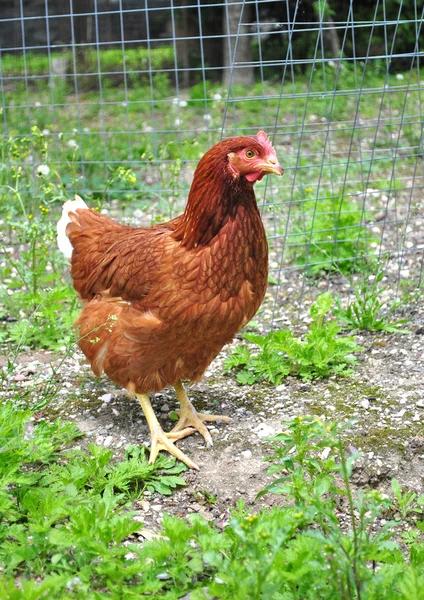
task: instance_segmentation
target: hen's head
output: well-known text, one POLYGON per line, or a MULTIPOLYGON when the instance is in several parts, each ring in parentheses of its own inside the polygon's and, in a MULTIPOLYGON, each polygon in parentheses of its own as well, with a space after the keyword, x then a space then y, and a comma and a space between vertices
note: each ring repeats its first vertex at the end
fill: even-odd
POLYGON ((253 183, 262 179, 265 174, 272 173, 278 175, 282 175, 283 171, 276 156, 275 151, 269 138, 264 131, 259 131, 256 136, 250 136, 234 138, 225 141, 227 153, 226 155, 228 162, 228 171, 234 179, 245 178, 248 182, 253 183))

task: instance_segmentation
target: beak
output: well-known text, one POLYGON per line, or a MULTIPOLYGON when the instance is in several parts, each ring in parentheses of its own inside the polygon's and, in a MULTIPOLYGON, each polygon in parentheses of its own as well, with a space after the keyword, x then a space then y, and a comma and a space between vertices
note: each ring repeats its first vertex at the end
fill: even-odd
POLYGON ((262 163, 259 164, 258 167, 262 172, 264 174, 272 173, 277 175, 280 176, 282 175, 284 171, 277 159, 278 158, 273 157, 269 157, 266 162, 262 163))

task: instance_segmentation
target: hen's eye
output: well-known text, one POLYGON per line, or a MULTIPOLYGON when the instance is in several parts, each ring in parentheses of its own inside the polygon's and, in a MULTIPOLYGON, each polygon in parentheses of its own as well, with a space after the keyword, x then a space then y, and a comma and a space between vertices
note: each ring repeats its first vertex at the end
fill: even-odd
POLYGON ((255 157, 255 152, 252 150, 246 150, 245 154, 246 158, 251 159, 255 157))

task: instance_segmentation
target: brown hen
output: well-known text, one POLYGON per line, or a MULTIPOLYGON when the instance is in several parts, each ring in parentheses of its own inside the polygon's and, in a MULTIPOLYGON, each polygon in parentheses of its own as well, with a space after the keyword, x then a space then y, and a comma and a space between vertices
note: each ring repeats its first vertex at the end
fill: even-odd
POLYGON ((173 442, 198 430, 210 446, 212 439, 204 421, 229 421, 228 417, 197 413, 187 397, 181 382, 185 380, 199 381, 207 367, 220 351, 255 314, 264 297, 267 285, 267 243, 252 184, 268 173, 283 174, 268 136, 262 131, 255 136, 230 138, 217 144, 204 155, 196 169, 185 212, 169 222, 143 229, 124 226, 87 207, 80 198, 65 203, 62 217, 58 224, 58 245, 71 261, 71 273, 75 288, 84 303, 82 312, 76 323, 80 334, 79 345, 97 375, 105 372, 111 380, 138 398, 147 420, 151 434, 151 462, 155 460, 159 451, 165 449, 192 468, 199 468, 173 442), (181 407, 179 421, 169 434, 164 432, 153 411, 148 393, 161 391, 167 385, 174 385, 181 407))

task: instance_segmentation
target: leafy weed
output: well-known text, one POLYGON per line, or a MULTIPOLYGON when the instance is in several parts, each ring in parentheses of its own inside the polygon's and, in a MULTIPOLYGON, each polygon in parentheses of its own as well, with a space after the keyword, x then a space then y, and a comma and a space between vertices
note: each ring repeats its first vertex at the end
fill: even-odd
POLYGON ((364 330, 406 334, 411 332, 402 328, 402 327, 409 319, 401 319, 391 323, 389 319, 402 304, 402 301, 394 300, 386 309, 387 302, 381 298, 387 290, 380 285, 384 278, 384 274, 380 266, 375 275, 370 278, 363 278, 362 281, 353 287, 355 300, 344 309, 340 299, 337 295, 335 298, 336 307, 334 313, 345 327, 351 330, 364 330), (385 313, 382 312, 386 307, 385 313))
POLYGON ((262 379, 274 385, 278 385, 289 374, 300 377, 305 380, 317 377, 327 377, 334 374, 349 375, 353 373, 352 367, 356 364, 356 359, 352 354, 363 349, 356 343, 353 337, 337 337, 341 330, 336 320, 328 320, 327 316, 332 307, 333 303, 330 293, 323 293, 312 305, 310 311, 311 322, 308 333, 303 338, 298 338, 289 330, 272 331, 266 336, 245 333, 244 338, 260 347, 260 352, 254 355, 248 346, 242 346, 236 349, 225 362, 226 370, 238 369, 237 380, 243 384, 252 384, 262 379))

